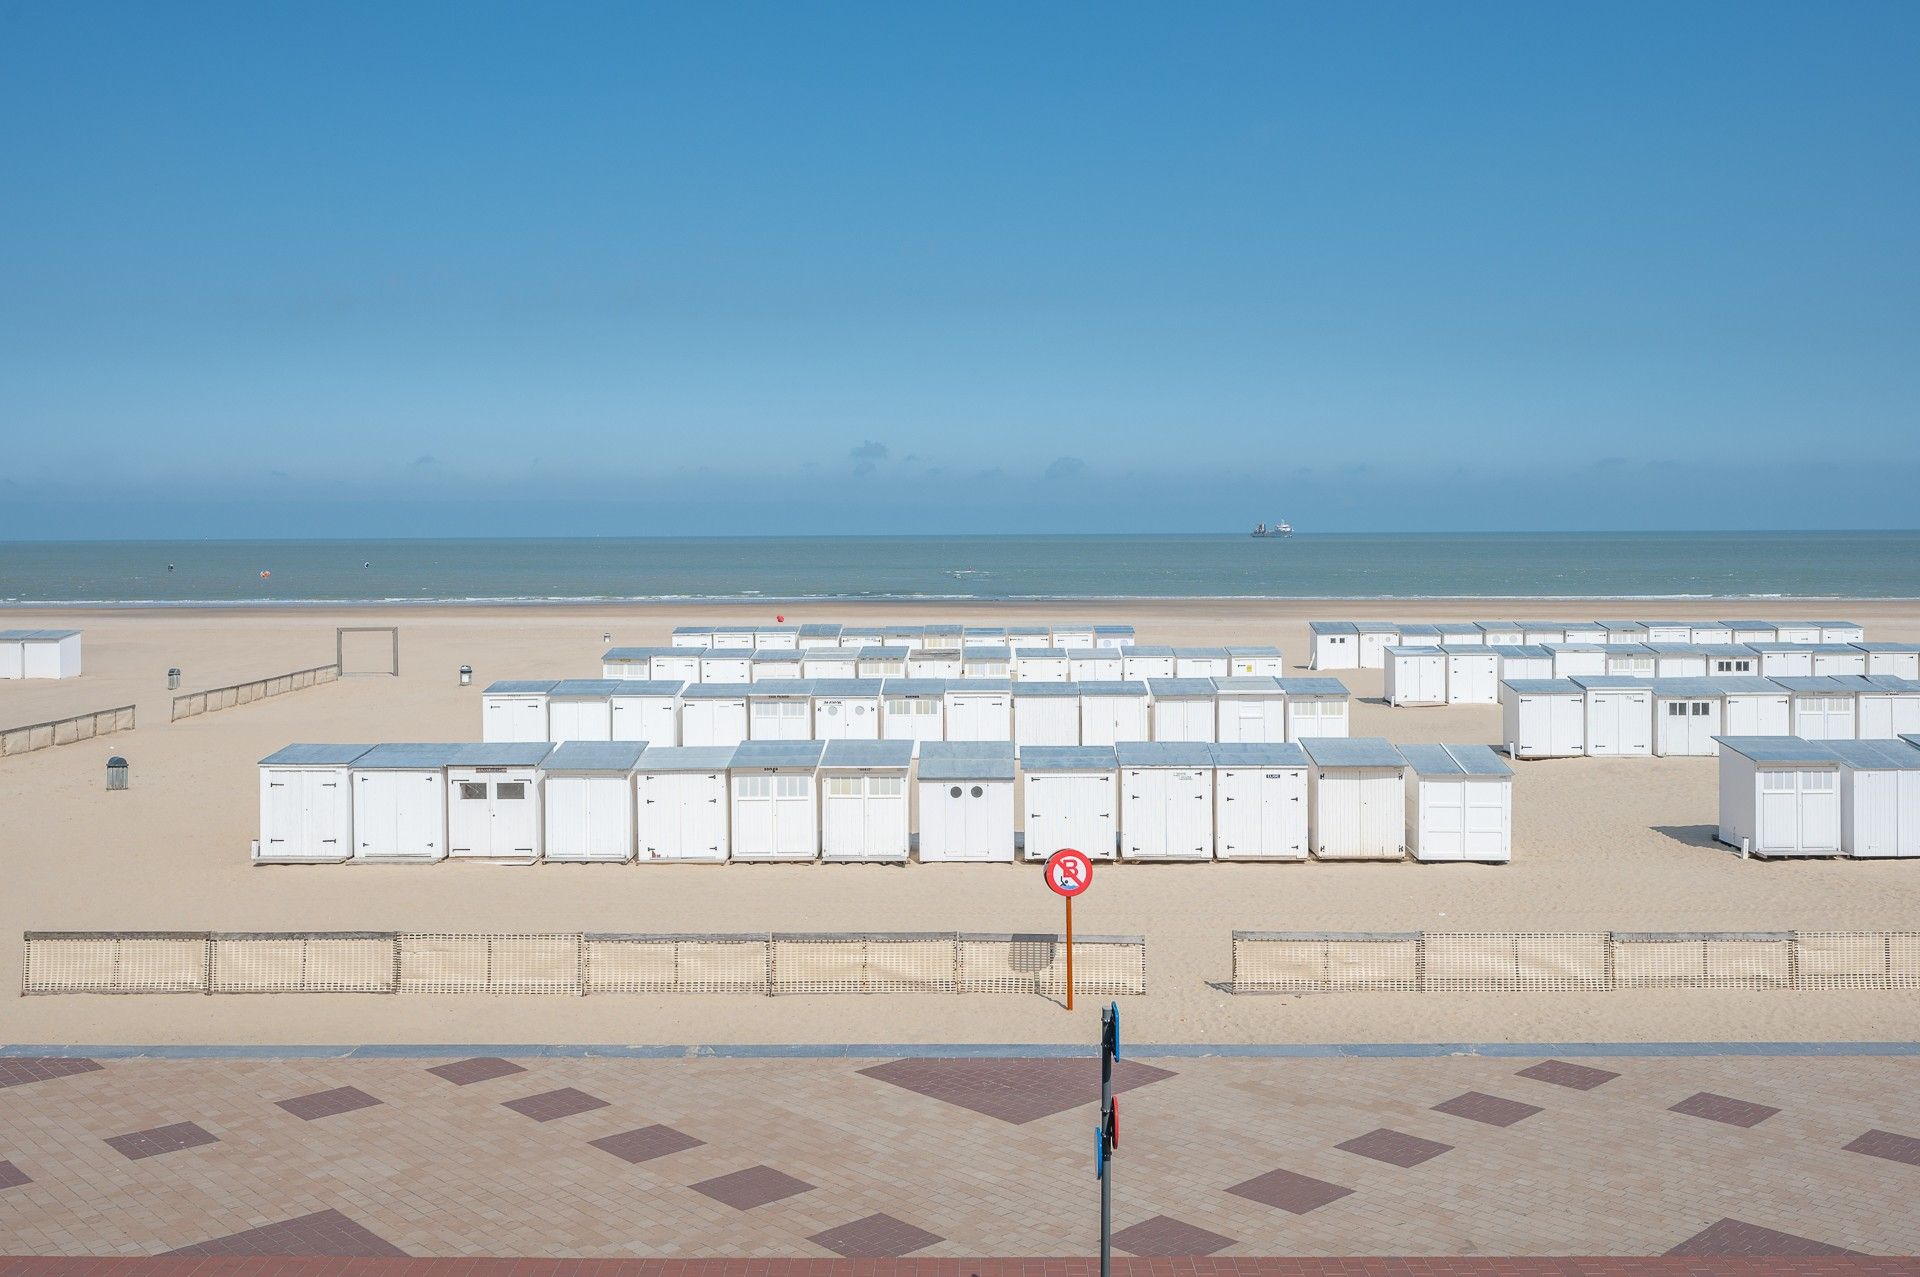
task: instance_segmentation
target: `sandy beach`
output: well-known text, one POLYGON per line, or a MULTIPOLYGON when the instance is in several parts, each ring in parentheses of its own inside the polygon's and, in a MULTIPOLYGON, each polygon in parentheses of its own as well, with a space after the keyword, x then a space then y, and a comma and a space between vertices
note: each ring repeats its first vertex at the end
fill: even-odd
MULTIPOLYGON (((662 643, 675 624, 773 618, 771 604, 5 611, 5 625, 82 627, 87 673, 76 681, 0 683, 0 724, 14 725, 133 702, 140 708, 137 731, 0 761, 0 1043, 1047 1042, 1088 1039, 1094 1014, 1029 997, 734 997, 20 996, 21 931, 68 929, 389 929, 494 931, 1057 930, 1060 910, 1030 866, 494 865, 251 867, 246 849, 257 831, 257 758, 291 741, 477 740, 480 688, 497 677, 597 677, 606 632, 616 644, 662 643), (361 677, 170 725, 165 670, 181 667, 188 691, 331 662, 337 625, 400 626, 401 677, 361 677), (132 761, 132 789, 105 794, 103 760, 114 752, 132 761), (461 663, 475 668, 474 686, 457 686, 461 663)), ((1713 842, 1715 762, 1705 758, 1539 761, 1517 765, 1513 863, 1503 866, 1279 864, 1105 866, 1075 915, 1082 930, 1147 936, 1150 994, 1130 1001, 1131 1033, 1158 1042, 1911 1039, 1920 1029, 1920 994, 1740 992, 1232 997, 1211 986, 1228 977, 1231 930, 1909 929, 1920 912, 1920 863, 1742 861, 1713 842)), ((1870 640, 1920 641, 1920 602, 1664 603, 1527 600, 1371 603, 1307 601, 1079 604, 812 605, 782 609, 788 622, 1073 619, 1134 622, 1142 643, 1274 643, 1293 672, 1304 666, 1308 618, 1842 616, 1865 624, 1870 640)), ((1339 671, 1355 695, 1352 732, 1396 741, 1497 742, 1497 707, 1390 709, 1379 700, 1381 673, 1339 671)))

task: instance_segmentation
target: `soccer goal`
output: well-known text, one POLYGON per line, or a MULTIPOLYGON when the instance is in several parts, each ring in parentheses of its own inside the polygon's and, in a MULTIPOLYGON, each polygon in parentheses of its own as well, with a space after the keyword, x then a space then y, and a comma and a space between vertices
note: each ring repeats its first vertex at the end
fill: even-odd
POLYGON ((336 627, 336 660, 341 676, 358 675, 381 675, 397 677, 399 672, 399 632, 397 627, 336 627))

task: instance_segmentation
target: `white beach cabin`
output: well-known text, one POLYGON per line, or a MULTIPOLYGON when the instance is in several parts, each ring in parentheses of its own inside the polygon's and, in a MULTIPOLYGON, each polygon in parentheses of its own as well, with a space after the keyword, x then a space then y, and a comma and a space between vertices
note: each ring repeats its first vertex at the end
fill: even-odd
POLYGON ((1596 757, 1646 757, 1652 754, 1653 720, 1651 680, 1604 676, 1577 676, 1569 680, 1582 688, 1585 698, 1586 726, 1586 754, 1596 757))
POLYGON ((880 738, 881 708, 884 679, 811 679, 812 697, 812 721, 814 738, 825 741, 840 740, 875 740, 880 738))
POLYGON ((798 649, 800 627, 796 625, 777 624, 772 626, 757 626, 753 632, 754 651, 793 651, 798 649))
POLYGON ((651 679, 658 681, 676 681, 687 684, 702 682, 701 650, 689 648, 671 648, 663 651, 656 649, 651 662, 651 679))
POLYGON ((678 681, 656 680, 622 680, 609 697, 611 713, 611 741, 643 741, 660 746, 678 745, 681 696, 686 684, 678 681))
POLYGON ((977 645, 963 648, 961 677, 968 680, 985 679, 1006 681, 1011 678, 1012 662, 1012 649, 1003 646, 977 645))
POLYGON ((1310 621, 1310 668, 1315 670, 1352 669, 1359 667, 1359 632, 1354 623, 1346 621, 1310 621))
POLYGON ((353 791, 350 766, 372 747, 364 744, 293 744, 260 759, 260 836, 251 853, 254 863, 326 863, 347 861, 353 857, 353 791))
POLYGON ((1530 759, 1585 756, 1586 693, 1578 684, 1566 679, 1509 679, 1502 682, 1503 737, 1509 757, 1530 759))
POLYGON ((1817 676, 1857 676, 1867 674, 1867 654, 1852 645, 1842 644, 1818 644, 1808 649, 1812 659, 1812 673, 1817 676))
POLYGON ((1170 678, 1175 677, 1176 661, 1173 648, 1169 646, 1148 645, 1130 647, 1123 652, 1121 677, 1128 680, 1170 678))
POLYGON ((1824 644, 1859 644, 1865 641, 1864 628, 1856 622, 1824 620, 1817 623, 1820 631, 1820 642, 1824 644))
POLYGON ((1384 652, 1384 695, 1389 704, 1396 707, 1441 705, 1446 703, 1446 654, 1437 646, 1393 646, 1384 652))
POLYGON ((1541 645, 1502 645, 1490 647, 1499 659, 1498 680, 1504 682, 1526 679, 1550 679, 1555 677, 1553 653, 1541 645))
POLYGON ((807 660, 798 649, 757 649, 753 655, 750 666, 751 681, 757 682, 768 681, 797 680, 805 677, 804 668, 807 660))
POLYGON ((1147 679, 1151 703, 1150 739, 1157 741, 1213 742, 1217 736, 1216 688, 1212 679, 1184 679, 1168 677, 1147 679))
POLYGON ((1308 756, 1297 742, 1215 744, 1211 749, 1215 770, 1215 854, 1222 860, 1304 860, 1308 852, 1308 756))
POLYGON ((1866 657, 1866 675, 1888 675, 1912 680, 1920 679, 1920 645, 1905 643, 1880 642, 1855 644, 1866 657))
MULTIPOLYGON (((1800 621, 1778 621, 1773 623, 1777 637, 1774 641, 1781 644, 1805 646, 1821 643, 1821 624, 1817 621, 1808 622, 1800 621)), ((1735 641, 1751 641, 1737 639, 1735 641)))
POLYGON ((1031 746, 1018 749, 1019 768, 1023 774, 1024 809, 1022 856, 1027 862, 1045 861, 1053 852, 1071 847, 1096 860, 1113 860, 1117 844, 1117 756, 1112 746, 1031 746))
POLYGON ((716 746, 733 747, 745 741, 749 735, 748 696, 754 689, 751 683, 704 683, 687 686, 682 694, 680 741, 683 746, 696 747, 716 746))
POLYGON ((1640 646, 1650 641, 1650 635, 1645 624, 1632 621, 1603 621, 1597 623, 1603 634, 1601 641, 1607 646, 1640 646))
POLYGON ((1124 657, 1118 648, 1070 649, 1069 654, 1069 680, 1078 682, 1101 681, 1119 681, 1123 678, 1124 657))
POLYGON ((731 858, 736 861, 811 860, 819 857, 818 768, 827 743, 815 741, 747 741, 736 749, 728 771, 731 800, 731 858))
POLYGON ((0 632, 0 679, 60 679, 78 677, 83 673, 82 632, 74 629, 14 629, 0 632))
POLYGON ((1920 731, 1920 682, 1886 675, 1848 676, 1844 682, 1855 690, 1855 735, 1861 739, 1889 739, 1920 731))
POLYGON ((1497 652, 1483 645, 1448 645, 1442 647, 1446 662, 1446 694, 1448 704, 1497 704, 1500 659, 1497 652))
POLYGON ((1920 858, 1920 750, 1900 739, 1864 739, 1826 742, 1826 747, 1844 763, 1840 779, 1841 823, 1841 849, 1845 855, 1867 858, 1920 858))
POLYGON ((1547 621, 1522 621, 1517 623, 1521 631, 1521 644, 1539 646, 1564 644, 1568 641, 1566 624, 1547 621))
POLYGON ((1525 631, 1518 622, 1508 621, 1482 621, 1475 623, 1482 633, 1483 642, 1489 646, 1520 646, 1525 644, 1525 631))
POLYGON ((1781 641, 1777 623, 1759 620, 1727 620, 1721 622, 1729 636, 1725 641, 1735 645, 1781 641))
POLYGON ((907 659, 912 650, 902 646, 870 646, 861 648, 857 663, 857 678, 906 678, 907 659))
POLYGON ((1008 639, 1008 629, 1004 626, 963 626, 962 631, 962 648, 979 646, 996 647, 1006 647, 1008 639))
POLYGON ((708 625, 682 625, 674 628, 670 636, 670 645, 692 649, 705 649, 713 646, 714 627, 708 625))
POLYGON ((1094 628, 1090 623, 1054 623, 1051 628, 1051 641, 1054 648, 1067 649, 1090 649, 1096 646, 1094 628))
MULTIPOLYGON (((352 835, 355 861, 382 862, 423 862, 443 860, 447 853, 447 810, 445 780, 447 766, 463 747, 450 744, 382 744, 367 750, 350 764, 353 787, 352 835)), ((529 747, 545 749, 540 742, 529 747)))
POLYGON ((801 648, 801 677, 811 679, 853 679, 858 677, 858 663, 861 649, 828 647, 801 648))
POLYGON ((1229 660, 1229 677, 1280 677, 1285 672, 1283 655, 1278 647, 1269 645, 1241 646, 1229 645, 1227 649, 1229 660))
POLYGON ((729 800, 728 769, 736 750, 731 746, 658 747, 649 745, 636 764, 637 805, 636 836, 638 858, 642 861, 725 861, 729 855, 729 800))
POLYGON ((1603 646, 1608 644, 1608 627, 1603 623, 1568 622, 1564 627, 1566 644, 1578 646, 1596 645, 1603 646))
POLYGON ((1605 673, 1615 676, 1651 679, 1657 675, 1657 657, 1647 645, 1634 643, 1610 643, 1605 648, 1605 673))
POLYGON ((491 860, 530 863, 542 857, 540 782, 542 764, 554 747, 546 743, 480 743, 455 746, 446 769, 447 848, 449 858, 491 860))
POLYGON ((1707 678, 1710 673, 1708 656, 1701 648, 1688 642, 1673 643, 1658 642, 1645 645, 1653 658, 1653 678, 1707 678))
POLYGON ((959 742, 983 741, 1012 743, 1012 686, 1007 679, 970 678, 948 682, 944 694, 944 740, 959 742))
POLYGON ((1758 643, 1749 645, 1756 656, 1758 676, 1770 678, 1791 677, 1810 677, 1815 674, 1813 649, 1809 646, 1796 643, 1758 643))
POLYGON ((1351 693, 1340 680, 1326 677, 1302 677, 1276 679, 1286 699, 1287 738, 1299 742, 1315 738, 1346 738, 1349 734, 1351 693))
POLYGON ((1409 766, 1406 815, 1410 847, 1416 860, 1427 862, 1464 862, 1505 863, 1511 859, 1511 832, 1512 768, 1485 745, 1408 744, 1399 747, 1409 766))
POLYGON ((1386 648, 1400 644, 1401 638, 1397 624, 1387 622, 1359 621, 1354 623, 1358 646, 1358 667, 1376 669, 1383 668, 1386 648))
POLYGON ((622 686, 624 680, 593 679, 589 680, 562 680, 555 683, 548 696, 548 739, 555 743, 574 740, 605 741, 613 739, 611 697, 622 686))
POLYGON ((1013 681, 1029 683, 1042 682, 1068 682, 1071 677, 1071 656, 1066 649, 1054 647, 1017 647, 1012 649, 1013 681))
POLYGON ((626 862, 635 858, 637 785, 634 772, 649 743, 644 741, 620 740, 608 742, 569 742, 557 745, 542 763, 541 796, 544 824, 543 860, 554 862, 626 862))
POLYGON ((1721 621, 1692 621, 1689 626, 1689 641, 1697 645, 1721 646, 1732 645, 1734 641, 1731 628, 1721 621))
POLYGON ((736 650, 750 653, 754 649, 756 627, 751 625, 717 625, 712 628, 710 646, 715 649, 736 650))
POLYGON ((748 740, 801 741, 814 739, 812 708, 814 685, 810 680, 794 678, 752 684, 748 690, 748 740))
POLYGON ((911 678, 940 679, 958 679, 964 676, 964 648, 955 647, 951 648, 921 648, 910 653, 906 665, 906 676, 911 678))
POLYGON ((926 627, 919 625, 882 625, 879 630, 881 646, 901 648, 909 652, 926 646, 926 627))
POLYGON ((1021 748, 1036 746, 1076 746, 1080 744, 1080 690, 1077 684, 1061 681, 1043 681, 1033 682, 1014 680, 1010 684, 1014 743, 1021 748))
POLYGON ((950 680, 891 678, 884 681, 881 739, 902 740, 915 743, 942 740, 945 735, 945 694, 950 680))
POLYGON ((1136 629, 1133 625, 1123 624, 1104 624, 1092 626, 1096 648, 1123 650, 1133 645, 1136 635, 1136 629))
POLYGON ((753 655, 750 650, 741 648, 715 648, 702 652, 700 659, 700 683, 743 684, 752 682, 753 655))
POLYGON ((1728 733, 1724 722, 1725 698, 1718 681, 1702 678, 1652 679, 1654 727, 1653 753, 1658 756, 1718 756, 1716 738, 1728 733))
POLYGON ((1391 860, 1404 858, 1406 846, 1405 760, 1397 749, 1383 738, 1319 739, 1300 741, 1309 758, 1309 784, 1312 850, 1317 859, 1328 860, 1391 860))
POLYGON ((1121 858, 1131 860, 1211 860, 1214 853, 1214 778, 1213 747, 1204 743, 1128 741, 1115 746, 1119 775, 1119 829, 1121 858))
POLYGON ((1639 623, 1646 632, 1646 637, 1640 641, 1650 644, 1690 644, 1694 642, 1691 623, 1686 621, 1643 621, 1639 623))
MULTIPOLYGON (((685 655, 680 649, 653 647, 615 647, 604 652, 602 658, 602 677, 609 679, 650 680, 654 678, 652 667, 655 658, 664 654, 671 657, 677 654, 685 655)), ((693 681, 689 678, 681 678, 680 682, 693 681)))
POLYGON ((797 634, 797 647, 803 651, 818 649, 833 649, 841 647, 842 624, 834 623, 806 623, 799 626, 797 634))
POLYGON ((548 740, 548 697, 558 680, 501 680, 491 684, 482 691, 482 740, 486 742, 532 742, 548 740))
POLYGON ((822 859, 830 861, 905 862, 909 855, 909 803, 908 778, 913 759, 913 743, 905 740, 839 740, 825 743, 820 765, 822 859))
POLYGON ((1839 792, 1841 761, 1826 745, 1796 737, 1726 737, 1720 738, 1718 841, 1762 857, 1832 856, 1840 854, 1841 817, 1839 792))
POLYGON ((1856 689, 1837 679, 1828 677, 1776 678, 1776 684, 1787 692, 1791 700, 1792 735, 1810 741, 1852 739, 1856 737, 1856 689))
POLYGON ((1013 862, 1015 841, 1014 801, 1016 758, 1012 742, 951 741, 923 743, 918 764, 918 852, 921 863, 956 862, 1013 862))
POLYGON ((1445 648, 1451 646, 1468 646, 1485 647, 1484 633, 1476 623, 1467 621, 1455 622, 1437 622, 1434 627, 1437 637, 1437 645, 1445 648))
POLYGON ((1743 644, 1698 644, 1709 661, 1708 674, 1712 677, 1759 677, 1759 655, 1750 647, 1743 644))
POLYGON ((1222 743, 1273 743, 1287 741, 1286 696, 1277 679, 1271 676, 1241 676, 1215 679, 1216 730, 1214 739, 1222 743))
POLYGON ((1009 625, 1005 630, 1006 640, 1010 648, 1014 650, 1017 656, 1020 651, 1041 648, 1052 648, 1051 626, 1023 625, 1009 625))
POLYGON ((1079 743, 1085 745, 1112 745, 1125 741, 1143 742, 1149 739, 1150 695, 1146 681, 1092 680, 1070 685, 1078 687, 1080 720, 1079 743))
POLYGON ((844 625, 841 631, 838 646, 857 650, 884 645, 882 627, 878 625, 844 625))
POLYGON ((1753 677, 1711 678, 1723 698, 1723 735, 1736 736, 1791 735, 1791 697, 1785 690, 1770 680, 1753 677))
POLYGON ((1219 678, 1228 676, 1230 660, 1226 649, 1222 647, 1175 647, 1175 676, 1182 678, 1208 677, 1219 678))
POLYGON ((1563 678, 1578 676, 1604 676, 1607 672, 1607 649, 1601 644, 1551 643, 1544 645, 1551 654, 1553 663, 1552 677, 1563 678))

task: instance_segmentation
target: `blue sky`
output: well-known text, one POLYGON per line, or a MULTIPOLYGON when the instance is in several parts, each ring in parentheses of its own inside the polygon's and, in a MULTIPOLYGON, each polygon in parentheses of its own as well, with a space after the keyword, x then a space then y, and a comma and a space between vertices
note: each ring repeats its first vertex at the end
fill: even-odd
POLYGON ((0 536, 77 536, 1234 529, 1278 513, 1323 530, 1920 525, 1920 7, 1911 4, 1267 5, 5 5, 0 23, 0 536))

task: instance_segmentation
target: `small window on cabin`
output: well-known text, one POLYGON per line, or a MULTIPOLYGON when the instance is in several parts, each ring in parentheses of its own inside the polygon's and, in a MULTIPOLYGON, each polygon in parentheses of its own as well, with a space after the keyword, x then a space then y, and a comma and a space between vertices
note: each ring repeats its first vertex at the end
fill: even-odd
MULTIPOLYGON (((972 797, 979 798, 983 796, 983 787, 976 785, 971 787, 970 793, 972 797)), ((959 793, 957 788, 954 792, 957 797, 959 793)))
POLYGON ((1668 716, 1683 717, 1688 713, 1686 703, 1676 702, 1669 702, 1667 709, 1668 716))
POLYGON ((1792 792, 1796 787, 1796 773, 1784 771, 1763 771, 1761 775, 1761 789, 1765 792, 1792 792))
POLYGON ((808 796, 810 788, 809 778, 802 776, 783 776, 775 777, 775 795, 780 798, 803 798, 808 796))
POLYGON ((904 779, 897 777, 868 777, 867 782, 867 792, 869 796, 880 797, 897 797, 904 793, 904 779))
POLYGON ((487 796, 487 787, 486 783, 461 782, 459 786, 461 800, 485 800, 487 796))
POLYGON ((950 787, 950 797, 955 798, 960 798, 962 795, 962 789, 957 786, 950 787))
POLYGON ((1693 716, 1708 716, 1711 712, 1711 702, 1694 702, 1692 708, 1692 712, 1693 716))
POLYGON ((1805 771, 1800 774, 1802 789, 1807 792, 1831 792, 1837 785, 1837 773, 1830 771, 1805 771))
POLYGON ((525 800, 525 782, 499 782, 495 788, 495 797, 502 800, 518 801, 525 800))

